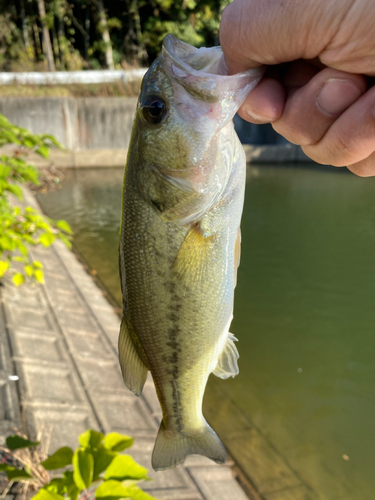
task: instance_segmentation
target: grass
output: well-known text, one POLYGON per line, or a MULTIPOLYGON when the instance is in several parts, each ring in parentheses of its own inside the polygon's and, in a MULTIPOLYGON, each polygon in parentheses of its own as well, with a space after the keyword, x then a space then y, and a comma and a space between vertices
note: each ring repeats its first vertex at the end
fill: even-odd
MULTIPOLYGON (((47 452, 51 436, 52 428, 46 433, 43 428, 39 433, 36 440, 40 442, 43 436, 41 444, 33 448, 25 448, 14 450, 10 450, 5 446, 0 446, 0 463, 7 463, 18 468, 21 466, 29 469, 36 480, 23 483, 6 479, 4 473, 0 479, 0 500, 4 499, 8 492, 17 494, 21 494, 25 500, 28 490, 37 491, 50 481, 50 475, 48 471, 38 464, 47 458, 47 452), (16 486, 15 491, 12 491, 12 485, 16 486)), ((29 437, 18 431, 17 434, 25 439, 29 437)))
POLYGON ((31 98, 40 97, 133 97, 138 96, 141 82, 140 79, 125 84, 121 81, 97 84, 81 84, 59 85, 0 85, 0 97, 27 97, 31 98))

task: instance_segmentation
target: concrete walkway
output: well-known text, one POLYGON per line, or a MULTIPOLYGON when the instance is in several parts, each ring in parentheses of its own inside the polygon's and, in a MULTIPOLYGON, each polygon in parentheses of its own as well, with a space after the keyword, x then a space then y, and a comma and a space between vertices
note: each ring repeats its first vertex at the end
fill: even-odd
MULTIPOLYGON (((106 433, 115 431, 133 436, 136 442, 130 450, 136 460, 150 469, 150 475, 154 480, 143 484, 144 489, 159 499, 182 500, 244 500, 248 498, 235 479, 230 465, 220 466, 203 457, 195 456, 188 458, 184 465, 168 471, 156 473, 151 470, 150 458, 161 416, 160 408, 152 381, 148 379, 142 398, 137 398, 123 384, 117 357, 117 340, 120 320, 97 286, 73 254, 60 241, 48 249, 40 248, 33 250, 32 256, 43 263, 45 272, 45 285, 26 284, 19 288, 9 284, 1 288, 0 329, 0 443, 25 421, 31 438, 44 426, 47 433, 51 431, 50 453, 62 446, 76 447, 78 434, 91 427, 106 433)), ((27 204, 36 202, 28 197, 27 204)))

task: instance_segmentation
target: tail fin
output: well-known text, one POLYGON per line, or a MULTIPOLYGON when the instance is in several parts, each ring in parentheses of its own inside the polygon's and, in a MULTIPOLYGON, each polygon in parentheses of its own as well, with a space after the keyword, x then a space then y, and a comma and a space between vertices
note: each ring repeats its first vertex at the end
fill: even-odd
POLYGON ((183 462, 188 455, 197 454, 205 456, 218 463, 225 463, 227 456, 226 450, 217 435, 210 426, 206 422, 204 427, 198 432, 189 435, 167 430, 162 420, 156 440, 152 456, 152 465, 155 471, 165 470, 174 467, 183 462))

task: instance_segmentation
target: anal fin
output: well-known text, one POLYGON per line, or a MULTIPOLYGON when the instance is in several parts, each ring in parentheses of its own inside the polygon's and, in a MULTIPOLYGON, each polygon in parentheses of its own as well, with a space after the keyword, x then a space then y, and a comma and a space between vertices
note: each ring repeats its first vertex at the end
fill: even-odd
POLYGON ((238 365, 237 361, 239 357, 238 351, 233 341, 237 341, 233 334, 229 333, 228 339, 222 352, 218 359, 218 363, 213 373, 217 377, 224 379, 238 375, 239 371, 238 365))
POLYGON ((127 387, 138 396, 142 393, 143 387, 147 377, 148 369, 140 358, 136 350, 128 330, 124 317, 123 318, 121 324, 118 344, 119 350, 119 359, 124 381, 127 387))

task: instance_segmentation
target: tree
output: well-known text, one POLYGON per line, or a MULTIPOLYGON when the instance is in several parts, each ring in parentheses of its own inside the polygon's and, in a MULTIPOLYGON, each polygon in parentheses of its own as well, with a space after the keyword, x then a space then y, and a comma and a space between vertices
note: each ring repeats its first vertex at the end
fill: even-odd
POLYGON ((102 0, 96 0, 95 2, 97 6, 99 15, 99 31, 101 32, 104 45, 104 49, 106 65, 108 69, 114 69, 113 55, 110 37, 108 27, 106 14, 102 0))
POLYGON ((147 65, 159 54, 164 36, 168 33, 172 33, 184 41, 198 47, 203 45, 210 46, 218 43, 218 36, 221 13, 230 0, 120 0, 116 2, 101 0, 21 0, 12 4, 4 0, 0 0, 0 70, 12 70, 39 69, 46 59, 51 71, 55 64, 58 69, 67 70, 87 68, 99 69, 104 68, 126 67, 130 64, 147 65))
POLYGON ((43 41, 47 59, 49 71, 55 71, 55 65, 52 48, 49 32, 46 20, 46 16, 44 0, 37 0, 38 7, 40 19, 42 25, 43 35, 43 41))

